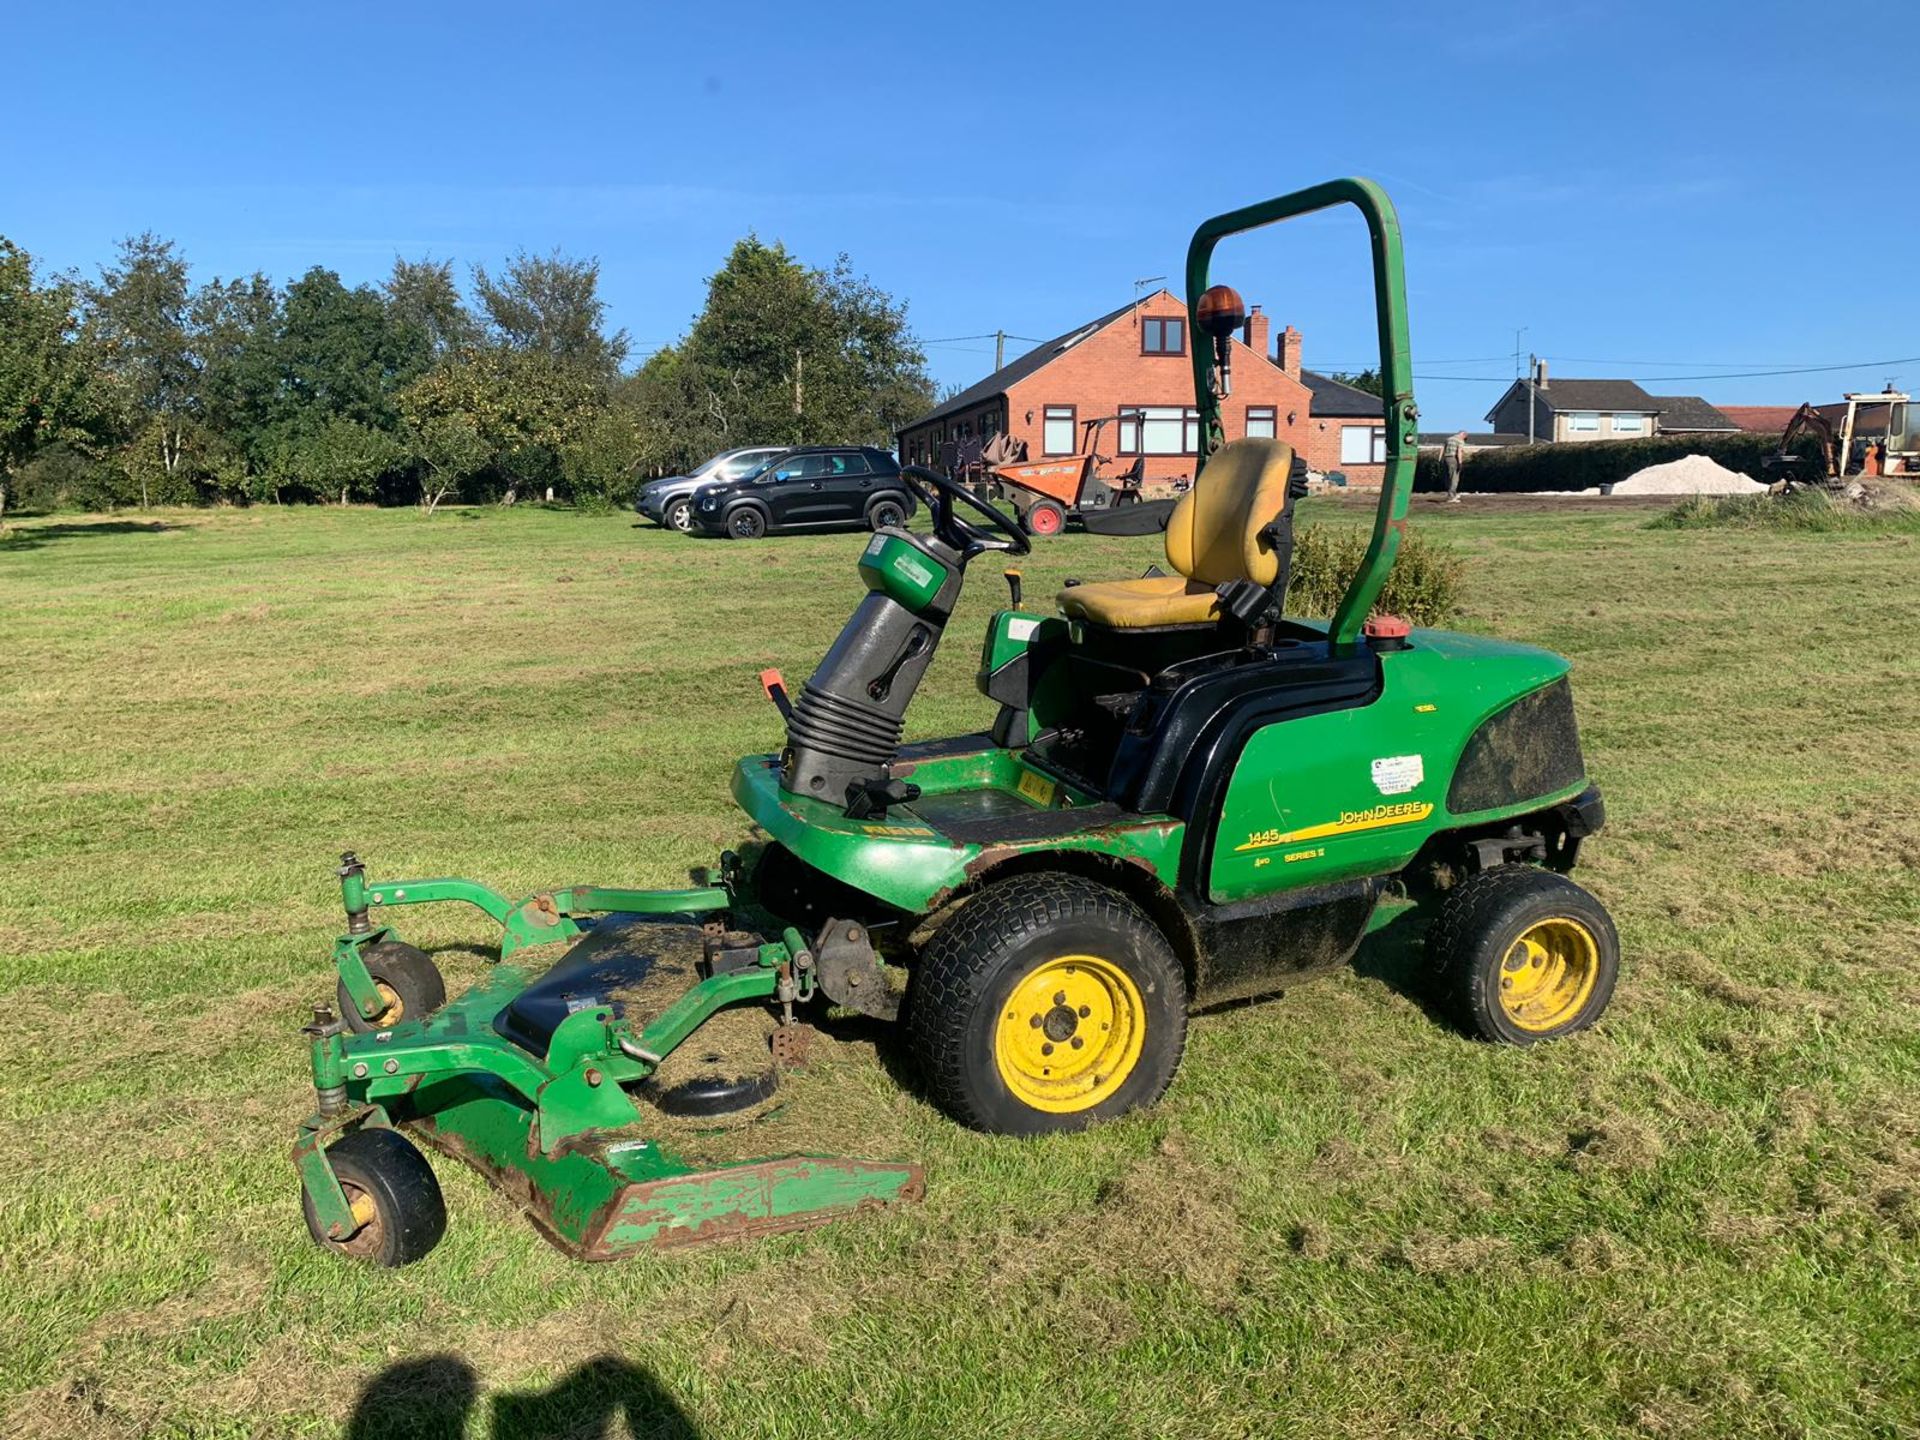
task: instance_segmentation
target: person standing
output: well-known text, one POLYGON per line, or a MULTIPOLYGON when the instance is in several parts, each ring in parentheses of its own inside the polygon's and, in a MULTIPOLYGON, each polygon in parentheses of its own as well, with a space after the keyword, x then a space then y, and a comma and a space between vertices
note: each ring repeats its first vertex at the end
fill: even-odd
POLYGON ((1458 431, 1448 436, 1443 447, 1443 458, 1448 478, 1447 503, 1452 504, 1459 503, 1458 490, 1466 438, 1465 431, 1458 431))

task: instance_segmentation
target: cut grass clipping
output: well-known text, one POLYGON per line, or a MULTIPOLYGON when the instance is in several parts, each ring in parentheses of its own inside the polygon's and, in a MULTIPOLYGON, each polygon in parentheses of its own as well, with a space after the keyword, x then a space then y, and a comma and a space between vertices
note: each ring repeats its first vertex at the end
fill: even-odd
MULTIPOLYGON (((860 598, 859 534, 705 543, 612 516, 459 508, 438 516, 339 507, 24 518, 0 562, 0 989, 7 1059, 0 1095, 0 1436, 228 1439, 335 1436, 1056 1437, 1659 1437, 1912 1437, 1920 1418, 1920 808, 1920 674, 1899 618, 1920 612, 1913 538, 1872 531, 1647 530, 1644 507, 1505 512, 1493 503, 1424 507, 1413 529, 1473 563, 1455 624, 1569 655, 1586 755, 1611 817, 1576 872, 1617 917, 1625 958, 1613 1009, 1592 1033, 1522 1053, 1471 1042, 1428 1012, 1421 936, 1396 923, 1343 971, 1268 1002, 1193 1017, 1183 1068, 1160 1107, 1084 1133, 1028 1143, 965 1132, 929 1106, 883 1026, 834 1021, 761 1152, 841 1153, 924 1162, 926 1202, 796 1235, 593 1267, 565 1260, 468 1168, 435 1160, 451 1222, 435 1253, 397 1274, 346 1265, 308 1241, 288 1148, 313 1095, 300 1027, 334 990, 326 949, 342 923, 333 864, 352 845, 382 878, 469 873, 518 894, 572 880, 671 886, 744 835, 726 789, 736 757, 777 747, 782 725, 755 679, 769 665, 804 680, 860 598)), ((995 709, 975 688, 981 630, 1007 589, 980 561, 907 720, 909 741, 984 730, 995 709)), ((1065 582, 1140 575, 1162 538, 1067 535, 1021 561, 1036 609, 1065 582)), ((451 906, 409 912, 405 929, 462 989, 490 964, 488 922, 451 906)), ((1301 521, 1357 555, 1372 515, 1316 496, 1301 521)))

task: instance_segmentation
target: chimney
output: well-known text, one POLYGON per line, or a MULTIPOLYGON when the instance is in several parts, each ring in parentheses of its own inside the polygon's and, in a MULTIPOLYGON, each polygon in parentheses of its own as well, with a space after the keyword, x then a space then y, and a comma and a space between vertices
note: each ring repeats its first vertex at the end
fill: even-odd
POLYGON ((1268 355, 1269 331, 1269 318, 1263 314, 1260 304, 1250 306, 1249 314, 1243 328, 1243 341, 1254 354, 1263 358, 1268 355))
POLYGON ((1277 349, 1276 361, 1285 374, 1296 381, 1300 381, 1302 334, 1290 324, 1282 330, 1277 349))
POLYGON ((1536 367, 1535 382, 1536 388, 1543 390, 1549 388, 1548 371, 1547 361, 1537 358, 1535 362, 1536 367))

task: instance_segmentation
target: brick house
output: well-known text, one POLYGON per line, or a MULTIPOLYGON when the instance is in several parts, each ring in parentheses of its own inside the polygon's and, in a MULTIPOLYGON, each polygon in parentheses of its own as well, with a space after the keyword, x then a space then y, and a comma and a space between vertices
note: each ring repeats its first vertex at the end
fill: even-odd
MULTIPOLYGON (((1026 443, 1030 459, 1078 453, 1084 421, 1107 416, 1117 417, 1103 432, 1098 449, 1114 457, 1116 471, 1145 455, 1145 485, 1154 490, 1195 474, 1199 445, 1199 416, 1194 404, 1189 325, 1185 302, 1163 289, 1044 343, 934 408, 897 433, 898 453, 905 463, 937 464, 943 441, 979 439, 1005 432, 1026 443)), ((1341 416, 1316 441, 1314 384, 1322 379, 1299 369, 1300 333, 1289 326, 1282 334, 1278 356, 1269 353, 1269 318, 1254 305, 1240 337, 1231 341, 1232 393, 1221 407, 1227 440, 1253 435, 1286 440, 1317 469, 1314 455, 1340 443, 1341 416)), ((1379 465, 1368 479, 1365 469, 1343 465, 1354 483, 1379 483, 1379 465)), ((1371 425, 1381 426, 1380 400, 1369 396, 1371 425)))

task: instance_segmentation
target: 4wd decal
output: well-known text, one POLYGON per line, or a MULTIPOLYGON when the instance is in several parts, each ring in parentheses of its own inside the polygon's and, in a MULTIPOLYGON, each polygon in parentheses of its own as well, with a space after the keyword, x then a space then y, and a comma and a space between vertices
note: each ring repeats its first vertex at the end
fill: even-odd
POLYGON ((1268 830, 1254 833, 1243 843, 1235 847, 1236 852, 1247 852, 1336 836, 1420 822, 1432 814, 1434 806, 1427 801, 1377 805, 1363 810, 1343 812, 1338 820, 1290 831, 1268 830))

